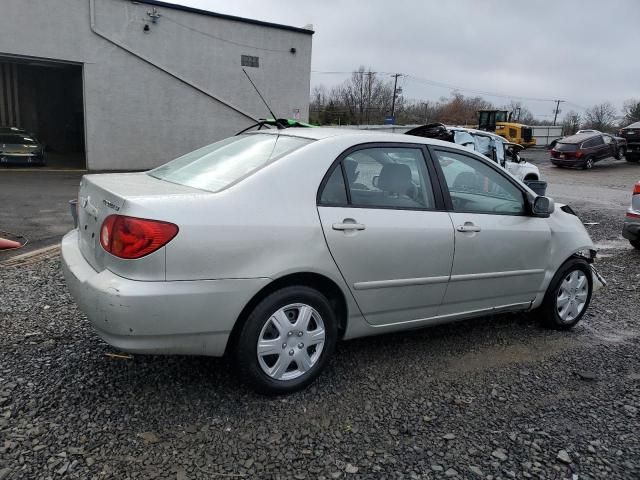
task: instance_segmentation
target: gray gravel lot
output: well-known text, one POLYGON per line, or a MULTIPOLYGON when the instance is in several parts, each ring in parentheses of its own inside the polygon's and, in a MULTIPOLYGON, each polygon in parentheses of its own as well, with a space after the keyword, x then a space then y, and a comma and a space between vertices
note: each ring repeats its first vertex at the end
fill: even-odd
MULTIPOLYGON (((94 334, 66 291, 58 257, 19 267, 0 268, 0 479, 43 478, 164 478, 168 479, 223 478, 434 478, 640 479, 640 368, 638 311, 640 306, 640 254, 620 239, 623 210, 603 209, 589 199, 573 203, 585 222, 599 222, 588 229, 602 249, 597 265, 609 282, 609 288, 596 293, 587 317, 570 333, 542 329, 532 317, 521 315, 502 315, 422 330, 341 343, 328 369, 310 389, 287 397, 265 398, 245 389, 227 360, 189 357, 135 356, 130 360, 106 356, 114 351, 94 334)), ((633 178, 619 180, 628 196, 633 178)))

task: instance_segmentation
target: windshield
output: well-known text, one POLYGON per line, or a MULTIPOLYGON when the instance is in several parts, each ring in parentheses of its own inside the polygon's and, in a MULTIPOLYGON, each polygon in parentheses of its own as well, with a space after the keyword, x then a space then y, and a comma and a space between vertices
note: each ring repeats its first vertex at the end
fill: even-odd
POLYGON ((308 139, 282 135, 260 134, 249 134, 231 137, 191 152, 147 173, 156 178, 171 182, 214 192, 219 191, 236 182, 248 176, 272 161, 313 141, 308 139))
POLYGON ((33 138, 23 135, 8 134, 10 135, 0 135, 0 143, 5 144, 33 144, 37 142, 33 138))
POLYGON ((500 111, 496 112, 496 122, 507 122, 508 120, 506 111, 500 111))

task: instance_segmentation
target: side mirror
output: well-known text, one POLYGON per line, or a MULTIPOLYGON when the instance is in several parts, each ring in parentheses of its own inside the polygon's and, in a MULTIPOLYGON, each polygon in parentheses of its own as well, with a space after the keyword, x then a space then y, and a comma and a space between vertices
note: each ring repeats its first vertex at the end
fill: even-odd
POLYGON ((379 176, 377 175, 372 178, 372 185, 377 188, 378 188, 379 178, 379 176))
POLYGON ((546 218, 550 216, 554 212, 555 206, 553 199, 543 196, 537 196, 534 200, 532 206, 532 212, 534 216, 546 218))

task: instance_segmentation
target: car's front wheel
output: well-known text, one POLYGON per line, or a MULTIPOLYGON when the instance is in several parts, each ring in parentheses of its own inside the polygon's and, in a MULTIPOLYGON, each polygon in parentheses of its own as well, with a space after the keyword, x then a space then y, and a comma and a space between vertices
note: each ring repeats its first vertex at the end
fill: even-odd
POLYGON ((583 316, 588 308, 591 298, 593 286, 593 282, 590 265, 584 260, 579 258, 572 258, 563 264, 554 276, 548 288, 543 302, 539 310, 544 324, 552 328, 563 330, 568 330, 577 324, 583 316))
POLYGON ((620 160, 624 158, 625 156, 625 148, 623 147, 619 147, 614 158, 618 160, 620 160))
POLYGON ((315 289, 304 286, 292 286, 273 292, 256 305, 244 324, 239 335, 235 353, 236 363, 240 374, 245 377, 254 388, 261 393, 276 394, 290 393, 305 388, 320 374, 334 350, 338 334, 336 317, 327 298, 315 289))

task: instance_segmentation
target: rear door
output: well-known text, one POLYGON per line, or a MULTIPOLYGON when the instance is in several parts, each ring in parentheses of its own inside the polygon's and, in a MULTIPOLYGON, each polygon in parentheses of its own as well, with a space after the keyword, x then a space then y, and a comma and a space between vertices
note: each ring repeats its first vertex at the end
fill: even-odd
POLYGON ((551 234, 546 219, 529 216, 524 190, 505 172, 474 155, 439 147, 432 150, 438 168, 442 184, 446 185, 445 198, 451 210, 450 214, 455 231, 455 256, 450 280, 440 313, 441 315, 454 314, 507 306, 527 306, 535 297, 541 286, 550 252, 551 234))
POLYGON ((607 158, 612 155, 610 145, 606 143, 602 135, 599 135, 590 140, 594 146, 595 154, 598 159, 602 159, 607 158))
POLYGON ((327 174, 318 194, 318 210, 327 244, 336 263, 367 321, 375 326, 425 319, 437 315, 445 292, 453 260, 454 234, 450 216, 443 209, 443 199, 439 188, 434 188, 435 174, 434 166, 425 161, 426 149, 420 145, 380 143, 361 145, 346 151, 334 164, 327 174))

